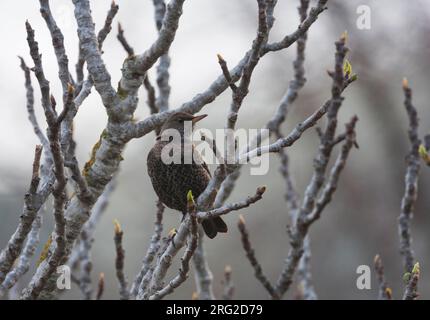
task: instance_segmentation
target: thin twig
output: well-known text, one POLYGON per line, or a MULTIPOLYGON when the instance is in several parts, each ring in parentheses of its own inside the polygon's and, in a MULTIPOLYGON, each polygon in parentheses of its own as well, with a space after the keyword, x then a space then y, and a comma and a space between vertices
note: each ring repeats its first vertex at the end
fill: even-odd
POLYGON ((121 24, 119 22, 118 25, 118 29, 117 38, 119 42, 120 42, 124 49, 127 53, 129 57, 133 56, 134 54, 134 50, 129 44, 126 38, 125 39, 124 31, 121 24))
POLYGON ((385 278, 384 269, 382 262, 382 260, 379 255, 376 255, 374 259, 374 266, 379 284, 378 299, 381 300, 391 300, 392 298, 392 292, 390 288, 388 286, 385 278))
POLYGON ((98 284, 98 288, 96 296, 96 300, 100 300, 103 295, 104 291, 105 283, 105 278, 104 273, 100 273, 99 278, 98 284))
POLYGON ((403 300, 415 300, 419 297, 418 288, 418 282, 420 278, 420 267, 419 263, 416 263, 413 267, 413 268, 409 276, 403 297, 403 300))
MULTIPOLYGON (((276 289, 280 298, 287 291, 291 284, 297 266, 303 254, 303 244, 309 228, 312 223, 318 216, 318 214, 310 215, 314 210, 318 194, 325 182, 325 174, 333 148, 332 142, 335 136, 337 124, 337 115, 343 100, 341 94, 345 87, 345 83, 349 80, 344 78, 343 67, 345 56, 347 52, 346 43, 346 35, 342 35, 339 41, 336 42, 335 69, 333 74, 332 97, 328 102, 327 111, 327 124, 322 137, 318 153, 314 162, 314 171, 311 180, 306 189, 302 205, 297 214, 297 218, 290 232, 290 239, 291 247, 286 260, 285 265, 279 277, 276 285, 276 289)), ((352 130, 355 122, 353 121, 352 130)))
MULTIPOLYGON (((169 69, 171 61, 168 51, 160 57, 158 65, 156 69, 157 75, 157 82, 158 90, 159 94, 156 100, 156 105, 158 110, 162 112, 169 109, 169 100, 171 88, 169 84, 169 77, 170 79, 169 69)), ((164 0, 153 0, 153 3, 155 11, 155 21, 157 29, 160 33, 162 28, 164 19, 166 12, 166 5, 164 0)))
POLYGON ((401 213, 398 219, 400 243, 400 252, 402 256, 404 272, 411 272, 412 269, 415 262, 414 252, 411 246, 412 242, 410 227, 418 192, 418 183, 420 166, 419 147, 421 143, 418 134, 418 127, 419 121, 416 109, 412 104, 412 91, 409 86, 406 78, 403 82, 403 88, 405 99, 404 103, 409 120, 409 130, 408 132, 411 145, 411 149, 407 157, 407 166, 405 176, 405 190, 401 205, 401 213))
POLYGON ((21 253, 25 240, 30 232, 38 211, 42 203, 38 204, 38 196, 37 191, 39 186, 40 180, 39 174, 40 160, 42 152, 42 146, 38 145, 35 150, 33 165, 32 177, 29 189, 25 196, 25 201, 24 210, 20 218, 20 222, 16 230, 8 242, 6 246, 2 251, 0 255, 0 285, 1 285, 12 268, 15 261, 21 253))
POLYGON ((249 233, 247 229, 244 217, 240 214, 238 222, 238 227, 241 234, 241 238, 243 247, 246 253, 246 255, 250 263, 254 270, 255 276, 260 282, 267 291, 272 298, 276 300, 280 298, 276 290, 276 287, 272 285, 272 284, 265 274, 263 272, 261 265, 255 255, 254 249, 252 247, 249 237, 249 233))
POLYGON ((118 221, 114 220, 114 235, 115 233, 114 239, 116 251, 116 260, 115 264, 116 270, 116 275, 118 280, 120 291, 120 300, 129 300, 129 293, 127 287, 128 286, 126 278, 124 274, 124 266, 125 252, 122 244, 123 232, 120 225, 118 221))
POLYGON ((232 280, 232 270, 231 266, 227 265, 224 270, 224 274, 223 287, 224 285, 223 294, 223 299, 226 300, 232 300, 234 295, 235 288, 234 284, 232 280))

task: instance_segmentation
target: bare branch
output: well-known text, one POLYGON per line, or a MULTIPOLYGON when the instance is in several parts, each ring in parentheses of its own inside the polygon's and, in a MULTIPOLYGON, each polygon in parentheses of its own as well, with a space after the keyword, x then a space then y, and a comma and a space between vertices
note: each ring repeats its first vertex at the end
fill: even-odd
POLYGON ((252 267, 254 268, 255 276, 260 282, 264 287, 272 298, 276 300, 280 298, 275 288, 265 274, 264 274, 261 266, 255 255, 254 249, 252 247, 251 243, 249 239, 249 234, 247 230, 244 217, 240 214, 238 222, 238 227, 241 234, 241 238, 243 247, 246 253, 246 255, 252 267))
POLYGON ((105 22, 103 28, 98 32, 97 39, 100 52, 102 49, 103 44, 107 36, 110 32, 112 29, 112 23, 114 18, 118 12, 119 8, 119 6, 113 1, 112 0, 111 6, 106 17, 105 22))
POLYGON ((144 82, 144 86, 147 91, 147 105, 149 106, 150 112, 151 114, 155 114, 159 112, 159 110, 157 106, 155 94, 155 90, 152 84, 149 79, 148 74, 145 78, 144 82))
POLYGON ((248 207, 253 204, 262 199, 262 196, 266 190, 265 186, 259 187, 256 191, 255 195, 249 197, 245 200, 239 202, 228 204, 227 205, 204 212, 199 212, 196 214, 199 219, 205 219, 212 218, 230 213, 232 211, 236 211, 248 207))
POLYGON ((297 274, 299 281, 299 285, 302 290, 303 294, 303 300, 317 300, 317 295, 314 288, 312 278, 311 265, 310 261, 311 257, 310 238, 308 234, 303 241, 303 254, 299 262, 297 274))
POLYGON ((204 248, 204 234, 200 228, 200 233, 198 239, 198 243, 197 247, 193 256, 194 274, 197 292, 196 291, 196 295, 199 300, 214 300, 215 296, 213 290, 213 275, 209 267, 209 266, 204 248))
POLYGON ((178 27, 179 18, 181 17, 182 13, 182 7, 185 0, 170 0, 165 13, 162 26, 159 32, 159 36, 156 41, 152 44, 150 48, 141 55, 136 58, 134 71, 143 74, 152 67, 157 60, 164 54, 168 51, 175 37, 176 31, 178 27))
POLYGON ((96 227, 102 216, 104 214, 109 203, 110 198, 117 185, 117 176, 115 176, 106 187, 102 195, 98 199, 91 211, 91 215, 88 221, 84 225, 76 244, 72 251, 68 264, 71 266, 73 274, 76 279, 85 299, 91 299, 93 291, 91 284, 91 274, 92 268, 91 253, 96 227))
POLYGON ((21 64, 21 68, 24 72, 25 78, 26 96, 27 100, 27 106, 28 116, 29 120, 33 127, 34 132, 38 138, 44 149, 46 157, 50 157, 49 150, 49 143, 45 135, 42 131, 36 117, 34 107, 34 90, 31 81, 30 70, 22 57, 19 57, 21 64))
POLYGON ((234 293, 235 289, 234 283, 232 281, 232 270, 231 266, 227 265, 224 270, 224 278, 223 283, 224 287, 223 294, 223 299, 226 300, 232 300, 233 298, 234 293))
MULTIPOLYGON (((230 86, 225 79, 224 75, 222 74, 210 85, 208 89, 203 92, 198 94, 190 101, 183 104, 177 111, 182 111, 194 114, 198 112, 206 105, 212 102, 230 86)), ((137 123, 134 127, 130 129, 129 135, 130 139, 142 137, 159 126, 168 118, 172 111, 168 111, 150 117, 137 123)), ((316 16, 311 17, 309 16, 302 24, 290 37, 296 39, 308 31, 311 25, 316 21, 318 16, 323 11, 316 10, 316 16)), ((251 54, 249 50, 234 68, 229 71, 233 82, 238 81, 251 54)), ((273 24, 273 16, 268 21, 268 28, 273 24)), ((260 56, 264 56, 268 51, 263 49, 260 56)), ((286 48, 294 43, 294 41, 289 41, 286 48)), ((274 6, 276 2, 272 0, 270 5, 274 6)), ((322 0, 319 2, 327 2, 322 0)))
POLYGON ((354 129, 358 119, 355 115, 347 125, 346 123, 346 133, 347 139, 345 143, 343 144, 342 149, 336 160, 335 164, 333 166, 329 175, 328 180, 323 190, 321 195, 315 205, 314 211, 308 217, 309 221, 313 221, 319 218, 321 213, 324 209, 327 204, 331 201, 332 197, 335 192, 337 188, 337 184, 341 173, 346 164, 347 159, 350 151, 355 144, 355 133, 354 129))
POLYGON ((349 78, 344 78, 343 67, 344 59, 347 52, 346 44, 346 35, 342 35, 339 41, 336 42, 335 67, 335 71, 333 75, 332 98, 329 100, 327 108, 327 124, 319 147, 319 151, 314 162, 314 171, 311 180, 306 189, 304 199, 296 220, 290 233, 290 238, 291 248, 286 259, 285 266, 278 279, 276 287, 278 294, 280 297, 287 291, 291 284, 294 273, 303 253, 303 242, 308 232, 309 227, 316 218, 316 214, 311 215, 314 210, 317 197, 325 181, 325 174, 333 147, 332 141, 335 137, 337 122, 337 115, 343 100, 341 94, 349 78), (313 218, 309 218, 310 214, 313 218))
POLYGON ((374 269, 375 269, 379 284, 379 288, 378 297, 379 300, 391 300, 392 298, 392 292, 391 290, 388 286, 385 278, 384 269, 382 262, 382 260, 379 255, 376 255, 374 259, 374 269))
POLYGON ((111 77, 104 64, 99 48, 99 44, 95 34, 94 25, 88 0, 73 0, 75 7, 75 16, 78 23, 78 34, 83 57, 87 64, 88 71, 94 83, 96 89, 100 95, 105 106, 108 109, 112 108, 114 98, 116 97, 116 93, 111 84, 111 77))
POLYGON ((19 257, 15 266, 7 275, 4 281, 0 286, 0 297, 5 294, 5 292, 13 287, 30 268, 30 262, 39 244, 39 234, 42 223, 42 216, 38 214, 33 222, 32 228, 29 234, 21 255, 19 257))
MULTIPOLYGON (((171 88, 170 89, 169 80, 170 76, 169 73, 169 69, 171 60, 167 51, 160 58, 159 63, 157 67, 157 83, 159 94, 156 102, 157 108, 161 112, 165 111, 169 109, 169 100, 171 88)), ((160 33, 162 27, 164 18, 166 11, 166 6, 164 0, 153 0, 154 7, 155 11, 155 21, 157 29, 160 33)))
POLYGON ((35 73, 40 85, 42 96, 42 103, 45 113, 46 120, 48 124, 48 138, 53 159, 54 165, 54 172, 56 183, 53 190, 54 202, 55 235, 55 249, 49 259, 49 267, 45 269, 35 282, 31 282, 23 294, 23 298, 30 299, 34 299, 38 297, 48 279, 55 270, 56 266, 60 265, 65 254, 65 228, 64 207, 66 200, 65 188, 67 181, 64 170, 64 161, 60 144, 60 131, 61 119, 57 114, 55 110, 55 100, 51 96, 48 100, 49 90, 49 84, 44 75, 41 59, 38 48, 38 45, 34 38, 34 31, 28 22, 26 23, 28 39, 27 38, 30 49, 30 53, 35 65, 35 73))
MULTIPOLYGON (((81 46, 81 44, 79 41, 79 47, 78 60, 75 67, 76 71, 77 79, 77 86, 80 99, 76 99, 81 103, 75 102, 78 107, 82 102, 89 94, 92 87, 93 83, 91 76, 88 76, 87 80, 84 81, 84 74, 83 69, 85 62, 84 53, 81 46)), ((102 52, 102 46, 107 36, 111 30, 111 26, 114 18, 118 11, 118 7, 113 0, 111 6, 107 14, 103 28, 99 30, 97 37, 98 45, 100 52, 102 52)))
MULTIPOLYGON (((314 126, 315 126, 319 119, 320 119, 328 112, 331 105, 334 99, 330 99, 322 106, 306 119, 302 122, 296 125, 296 126, 286 137, 278 139, 277 141, 269 145, 261 146, 251 150, 247 152, 243 152, 238 158, 237 161, 240 163, 247 159, 251 159, 257 156, 267 153, 274 153, 279 152, 283 148, 288 147, 295 143, 301 136, 305 131, 314 126)), ((341 93, 351 83, 355 80, 351 79, 348 79, 341 90, 341 93)))
POLYGON ((120 23, 118 23, 118 31, 117 38, 119 42, 120 42, 124 49, 127 53, 129 57, 133 56, 134 54, 134 50, 129 44, 126 38, 125 39, 124 31, 120 23))
MULTIPOLYGON (((167 247, 160 257, 154 269, 150 279, 145 281, 146 292, 145 296, 150 296, 163 288, 162 283, 172 263, 173 259, 179 251, 185 244, 186 239, 190 232, 191 219, 189 214, 187 216, 180 225, 178 229, 174 234, 167 247)), ((142 295, 138 294, 138 299, 142 295)), ((142 281, 143 284, 146 275, 142 281)))
POLYGON ((16 230, 9 240, 5 248, 0 252, 0 285, 1 285, 12 268, 15 261, 21 253, 23 248, 24 242, 31 230, 38 211, 46 198, 41 198, 37 192, 38 190, 40 179, 39 174, 40 160, 42 152, 42 146, 36 146, 33 164, 33 171, 30 186, 26 195, 25 196, 25 201, 23 213, 20 217, 20 222, 16 230))
POLYGON ((49 30, 51 34, 52 42, 53 47, 56 55, 59 68, 59 78, 61 82, 63 90, 64 96, 64 100, 66 99, 66 95, 68 88, 69 84, 73 83, 73 80, 69 71, 68 64, 69 62, 64 45, 64 37, 53 16, 50 9, 49 0, 39 0, 40 4, 40 10, 41 14, 44 19, 49 30))
POLYGON ((220 54, 217 55, 218 59, 218 62, 224 75, 225 79, 233 92, 237 90, 237 87, 233 81, 229 70, 227 64, 227 63, 224 59, 220 54))
POLYGON ((124 274, 124 264, 125 252, 122 244, 123 232, 119 223, 116 219, 114 222, 114 228, 115 234, 114 239, 116 251, 116 260, 115 264, 116 270, 116 275, 118 280, 120 292, 120 300, 129 300, 129 293, 127 287, 128 286, 126 278, 124 274))
POLYGON ((190 217, 190 238, 187 246, 183 255, 181 259, 181 267, 177 276, 174 277, 166 286, 149 297, 150 300, 158 300, 173 292, 177 288, 187 279, 190 266, 190 262, 197 248, 198 242, 198 232, 197 219, 195 215, 196 209, 194 201, 192 197, 188 201, 188 214, 190 217))
POLYGON ((98 284, 98 288, 96 296, 96 300, 100 300, 103 295, 104 291, 105 284, 103 283, 105 282, 104 279, 105 278, 104 273, 100 273, 99 278, 98 284))
POLYGON ((265 46, 263 50, 263 54, 272 51, 278 51, 284 49, 288 47, 299 39, 303 33, 307 32, 310 27, 317 19, 319 15, 326 9, 327 9, 326 5, 329 0, 319 0, 316 7, 311 8, 310 12, 306 20, 302 21, 297 30, 291 34, 284 37, 281 41, 272 43, 265 46))
POLYGON ((403 300, 415 300, 419 297, 418 288, 418 282, 420 278, 420 266, 418 262, 413 266, 413 268, 409 276, 403 297, 403 300))
POLYGON ((154 225, 154 233, 151 238, 150 244, 148 249, 143 260, 141 268, 133 283, 130 293, 131 297, 136 297, 137 295, 143 279, 150 269, 153 261, 160 248, 161 242, 160 244, 163 229, 163 225, 162 223, 164 210, 165 208, 161 201, 157 201, 157 207, 156 220, 154 225))
POLYGON ((420 166, 419 147, 421 143, 418 134, 418 125, 419 121, 416 109, 412 104, 412 91, 409 86, 406 78, 403 82, 403 88, 405 99, 404 103, 409 119, 409 138, 411 145, 411 150, 407 157, 407 165, 405 177, 405 191, 401 205, 401 213, 398 219, 399 226, 400 250, 403 260, 404 272, 411 272, 412 269, 415 262, 414 252, 411 246, 412 242, 412 238, 410 230, 411 221, 413 217, 415 203, 417 198, 418 190, 418 182, 420 166))
MULTIPOLYGON (((234 130, 237 119, 239 110, 243 102, 249 91, 249 87, 253 71, 258 63, 261 56, 261 51, 268 39, 269 30, 267 23, 267 17, 266 12, 267 8, 267 4, 265 0, 257 0, 258 6, 258 26, 257 35, 253 43, 248 60, 244 67, 238 87, 233 92, 232 102, 231 104, 230 111, 227 118, 227 128, 234 130)), ((229 79, 225 79, 230 85, 232 82, 230 74, 229 79)), ((224 74, 226 73, 223 69, 224 74)))

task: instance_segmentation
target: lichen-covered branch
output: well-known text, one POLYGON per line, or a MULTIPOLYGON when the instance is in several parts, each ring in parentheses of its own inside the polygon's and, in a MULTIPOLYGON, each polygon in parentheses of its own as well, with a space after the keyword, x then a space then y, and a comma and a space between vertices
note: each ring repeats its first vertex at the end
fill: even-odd
POLYGON ((209 267, 207 259, 206 252, 204 249, 204 235, 201 229, 200 231, 197 247, 193 256, 193 262, 195 275, 196 291, 196 295, 199 300, 214 300, 215 296, 213 290, 213 275, 209 267))
POLYGON ((50 95, 49 83, 45 77, 39 52, 37 43, 34 37, 34 31, 28 21, 26 24, 28 38, 27 38, 30 49, 30 53, 35 65, 35 73, 41 89, 42 95, 42 102, 48 127, 48 138, 53 161, 54 173, 56 181, 52 192, 54 199, 55 240, 53 253, 49 258, 48 266, 42 273, 38 279, 30 284, 23 293, 23 298, 28 299, 36 299, 39 295, 49 277, 53 274, 56 268, 61 262, 65 255, 65 227, 64 208, 66 200, 65 187, 66 189, 67 180, 64 168, 64 160, 61 148, 60 139, 60 126, 69 109, 66 102, 64 106, 63 112, 58 115, 55 109, 56 101, 51 95, 48 101, 47 97, 50 95))
POLYGON ((38 193, 38 189, 40 181, 39 172, 41 153, 42 155, 42 146, 36 146, 33 164, 33 169, 31 183, 25 198, 24 210, 20 218, 20 222, 16 230, 0 254, 0 285, 1 285, 12 268, 15 261, 21 253, 25 241, 32 228, 33 223, 42 204, 40 201, 44 201, 46 198, 41 197, 38 193))
POLYGON ((64 37, 53 16, 50 9, 49 0, 39 0, 40 4, 40 10, 41 14, 44 19, 49 30, 51 34, 52 42, 53 47, 56 55, 59 68, 59 78, 63 89, 64 97, 64 101, 66 98, 66 93, 68 89, 69 84, 73 84, 73 80, 69 71, 68 63, 69 62, 64 45, 64 37))
POLYGON ((0 297, 4 295, 7 290, 11 289, 21 278, 28 271, 30 267, 30 262, 39 244, 39 234, 42 223, 42 216, 38 214, 33 222, 31 231, 28 235, 27 239, 21 254, 18 259, 16 264, 13 268, 7 275, 4 281, 0 286, 0 297))
POLYGON ((130 297, 136 297, 138 293, 143 279, 150 269, 153 262, 156 256, 159 251, 161 244, 161 240, 163 228, 162 220, 165 207, 159 200, 157 206, 156 220, 154 224, 154 232, 151 238, 149 247, 143 259, 142 266, 132 285, 130 292, 130 297))
POLYGON ((196 211, 196 207, 194 201, 191 196, 188 201, 188 214, 190 217, 190 239, 181 259, 181 267, 177 276, 174 277, 165 287, 151 295, 149 298, 151 300, 158 300, 173 292, 177 288, 187 279, 190 268, 190 262, 197 248, 198 242, 198 230, 197 219, 195 215, 196 211))
POLYGON ((94 29, 94 25, 88 0, 73 0, 75 7, 75 16, 78 23, 78 34, 80 42, 80 48, 82 51, 82 56, 87 65, 88 72, 94 83, 95 88, 100 95, 104 104, 107 109, 111 109, 116 95, 115 91, 111 84, 111 77, 104 63, 99 48, 99 44, 94 29))
MULTIPOLYGON (((156 102, 157 109, 161 112, 165 111, 169 109, 169 100, 171 88, 170 89, 169 80, 170 77, 169 70, 171 60, 168 51, 160 57, 158 66, 157 67, 157 83, 159 95, 158 96, 156 102)), ((160 33, 162 27, 164 18, 166 11, 166 5, 164 0, 153 0, 154 9, 155 13, 155 21, 157 29, 160 33)))

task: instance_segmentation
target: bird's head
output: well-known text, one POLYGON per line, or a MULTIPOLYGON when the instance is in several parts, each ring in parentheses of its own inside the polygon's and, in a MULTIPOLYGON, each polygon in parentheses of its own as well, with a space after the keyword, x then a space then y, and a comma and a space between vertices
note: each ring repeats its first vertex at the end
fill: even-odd
POLYGON ((198 115, 194 115, 186 112, 176 112, 171 115, 166 121, 161 128, 161 135, 165 131, 169 129, 176 130, 183 136, 185 131, 186 125, 190 125, 191 123, 191 132, 194 127, 195 123, 196 123, 201 120, 207 116, 207 114, 198 115))

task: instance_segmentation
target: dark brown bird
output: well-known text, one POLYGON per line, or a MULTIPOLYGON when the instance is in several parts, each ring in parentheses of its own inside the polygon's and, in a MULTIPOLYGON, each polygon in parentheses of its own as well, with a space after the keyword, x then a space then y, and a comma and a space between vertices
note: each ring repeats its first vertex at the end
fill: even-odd
MULTIPOLYGON (((206 117, 206 115, 195 116, 191 114, 183 112, 178 112, 171 115, 161 128, 160 133, 157 137, 157 141, 149 153, 147 159, 147 169, 154 189, 160 200, 168 207, 180 211, 185 215, 187 211, 187 194, 190 189, 196 200, 205 189, 211 178, 210 171, 198 152, 194 150, 194 146, 192 143, 191 136, 195 123, 206 117), (162 158, 164 146, 164 152, 169 152, 170 157, 174 151, 181 153, 180 163, 165 163, 162 158), (185 146, 190 146, 192 151, 193 156, 188 163, 184 161, 184 154, 185 146), (180 134, 180 141, 173 139, 167 140, 171 132, 169 129, 174 130, 180 134), (191 121, 191 130, 187 130, 185 125, 187 121, 191 121)), ((202 225, 206 235, 210 238, 214 238, 218 232, 227 232, 227 226, 220 216, 202 221, 202 225)))

